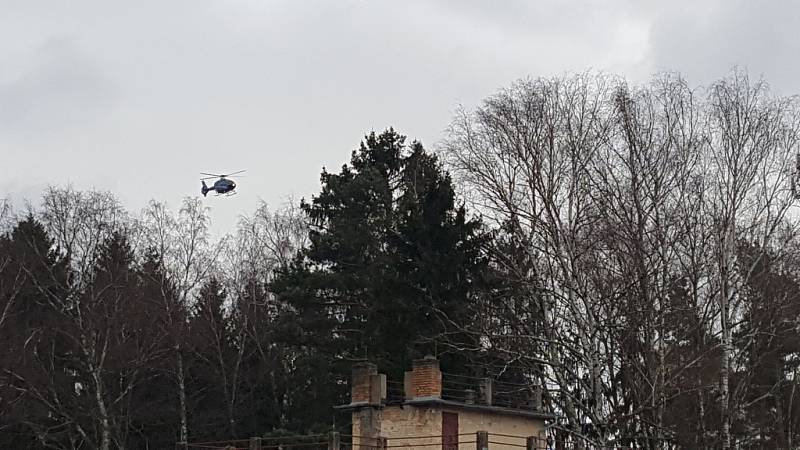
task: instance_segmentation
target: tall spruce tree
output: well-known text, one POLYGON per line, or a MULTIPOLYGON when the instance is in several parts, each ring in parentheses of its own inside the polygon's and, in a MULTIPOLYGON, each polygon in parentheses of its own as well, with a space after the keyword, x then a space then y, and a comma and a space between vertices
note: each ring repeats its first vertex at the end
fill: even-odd
POLYGON ((177 405, 175 401, 174 378, 170 373, 171 359, 171 346, 175 339, 174 333, 181 332, 173 327, 174 320, 169 316, 168 311, 178 311, 175 289, 166 276, 162 258, 154 249, 148 249, 143 256, 143 261, 139 270, 138 291, 142 314, 136 314, 137 320, 142 320, 148 325, 142 328, 153 337, 160 357, 155 361, 150 361, 142 375, 147 382, 142 382, 133 393, 131 402, 132 408, 130 419, 132 432, 129 438, 128 448, 169 448, 174 447, 179 426, 177 405), (173 303, 172 308, 165 308, 165 302, 173 303))
MULTIPOLYGON (((333 376, 345 376, 352 361, 366 358, 375 362, 392 377, 400 377, 411 359, 438 352, 445 367, 462 368, 464 355, 445 355, 436 343, 452 330, 463 331, 470 319, 470 308, 481 288, 488 266, 481 249, 487 238, 479 220, 469 218, 464 207, 457 205, 451 180, 434 155, 428 154, 418 141, 407 146, 405 137, 390 129, 380 134, 370 133, 338 173, 322 172, 320 193, 301 205, 311 223, 309 248, 300 253, 292 265, 278 273, 271 287, 279 299, 288 303, 293 314, 288 317, 287 338, 311 348, 335 367, 333 376)), ((335 397, 344 394, 327 392, 335 397)))
POLYGON ((189 370, 189 392, 196 392, 190 403, 192 410, 196 412, 190 416, 190 424, 196 439, 212 439, 216 436, 224 436, 234 440, 237 436, 233 428, 234 422, 229 416, 226 406, 228 401, 230 359, 235 353, 230 337, 230 326, 225 311, 225 303, 227 294, 218 280, 212 276, 201 288, 196 303, 194 313, 190 321, 191 357, 187 359, 189 370))
POLYGON ((75 429, 63 425, 61 418, 48 405, 46 392, 63 392, 69 388, 59 368, 50 372, 42 369, 40 362, 49 356, 66 354, 63 343, 55 339, 54 329, 60 324, 58 310, 66 296, 65 288, 69 276, 67 262, 59 257, 53 249, 53 243, 40 223, 30 216, 17 223, 8 235, 0 237, 0 349, 0 448, 43 448, 44 443, 71 435, 75 429))

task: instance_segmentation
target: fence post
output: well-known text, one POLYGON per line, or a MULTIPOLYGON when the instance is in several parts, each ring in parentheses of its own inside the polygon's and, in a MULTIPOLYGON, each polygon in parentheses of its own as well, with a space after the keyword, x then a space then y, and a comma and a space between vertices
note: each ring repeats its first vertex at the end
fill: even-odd
POLYGON ((484 431, 478 431, 476 434, 476 450, 488 450, 489 445, 488 440, 488 432, 484 431))
POLYGON ((328 450, 340 450, 340 435, 339 433, 335 431, 331 431, 328 436, 328 450))
POLYGON ((538 438, 534 436, 528 436, 526 439, 526 450, 539 450, 538 442, 538 438))
POLYGON ((176 449, 181 450, 188 450, 188 443, 184 442, 179 442, 177 443, 176 444, 176 449))
POLYGON ((386 449, 388 445, 388 439, 385 437, 378 437, 377 440, 377 446, 379 450, 386 450, 386 449))
POLYGON ((252 450, 262 450, 262 441, 261 437, 251 437, 249 443, 249 449, 252 450))

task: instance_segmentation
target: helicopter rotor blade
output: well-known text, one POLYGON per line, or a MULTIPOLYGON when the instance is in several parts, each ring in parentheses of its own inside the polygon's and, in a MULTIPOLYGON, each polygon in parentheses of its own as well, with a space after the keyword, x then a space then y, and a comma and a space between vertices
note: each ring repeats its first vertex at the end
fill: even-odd
POLYGON ((217 176, 210 176, 212 177, 207 177, 199 179, 202 181, 205 181, 206 180, 220 178, 217 176))
POLYGON ((216 174, 201 172, 200 174, 209 176, 218 177, 226 177, 239 174, 247 171, 245 170, 241 170, 228 174, 216 174))

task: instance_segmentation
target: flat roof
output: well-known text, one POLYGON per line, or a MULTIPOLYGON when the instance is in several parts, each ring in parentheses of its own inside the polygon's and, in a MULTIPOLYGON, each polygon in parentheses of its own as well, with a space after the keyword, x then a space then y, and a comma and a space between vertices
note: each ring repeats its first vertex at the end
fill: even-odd
POLYGON ((388 406, 431 406, 466 410, 504 415, 508 415, 546 420, 553 420, 557 418, 555 414, 531 410, 504 407, 500 406, 468 403, 442 399, 437 397, 422 397, 401 402, 386 404, 381 404, 366 402, 358 402, 345 405, 335 406, 334 408, 338 410, 346 410, 359 409, 368 407, 377 408, 382 408, 388 406))

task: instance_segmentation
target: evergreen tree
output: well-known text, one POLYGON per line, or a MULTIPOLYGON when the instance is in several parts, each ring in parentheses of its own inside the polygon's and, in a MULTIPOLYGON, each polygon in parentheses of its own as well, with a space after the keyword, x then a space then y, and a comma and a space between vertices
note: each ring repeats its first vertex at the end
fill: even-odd
POLYGON ((236 351, 230 338, 230 328, 225 310, 226 293, 221 284, 216 278, 212 277, 201 287, 190 322, 189 335, 191 350, 191 357, 187 359, 189 366, 189 374, 188 391, 196 393, 192 397, 191 406, 190 425, 194 432, 195 439, 210 439, 226 436, 232 439, 236 437, 226 406, 229 395, 230 360, 236 351))
POLYGON ((40 223, 29 216, 17 224, 7 236, 0 236, 0 349, 0 441, 0 448, 42 448, 46 431, 52 430, 53 438, 70 435, 72 428, 61 426, 61 422, 44 403, 40 388, 51 389, 55 393, 68 388, 59 365, 54 373, 46 373, 38 363, 45 355, 65 352, 60 342, 54 338, 54 330, 59 322, 58 310, 66 296, 65 286, 68 282, 67 262, 59 258, 51 240, 40 223))
MULTIPOLYGON (((378 363, 392 378, 399 379, 411 360, 445 348, 437 345, 450 330, 463 331, 470 319, 470 310, 483 286, 488 263, 482 256, 481 248, 488 238, 482 233, 480 221, 468 218, 465 208, 457 205, 451 180, 434 155, 427 154, 420 142, 405 145, 405 137, 390 129, 380 134, 369 134, 339 173, 322 172, 321 193, 301 205, 312 223, 309 248, 301 253, 290 267, 278 273, 271 287, 280 300, 288 303, 293 313, 287 317, 287 338, 298 345, 310 348, 318 370, 333 370, 332 374, 319 373, 311 388, 325 397, 324 404, 342 400, 343 392, 321 392, 324 386, 338 386, 337 377, 344 378, 353 360, 367 358, 378 363)), ((464 360, 455 363, 442 354, 445 367, 462 367, 464 360)))
POLYGON ((132 394, 130 418, 132 431, 129 440, 128 448, 171 448, 175 444, 178 427, 178 413, 174 396, 174 379, 169 372, 171 343, 174 342, 174 330, 164 308, 163 301, 174 301, 176 297, 175 291, 166 278, 161 257, 156 251, 146 251, 139 271, 138 290, 140 297, 139 304, 144 313, 134 315, 147 323, 144 328, 158 338, 156 347, 158 359, 150 362, 142 374, 147 383, 140 383, 132 394))
POLYGON ((743 369, 737 377, 738 390, 748 406, 733 424, 738 433, 754 435, 753 445, 774 448, 790 448, 798 431, 797 419, 800 409, 793 400, 797 386, 794 378, 800 364, 796 355, 800 354, 800 334, 796 321, 800 314, 800 303, 797 296, 800 291, 796 262, 789 258, 777 256, 774 251, 765 252, 750 243, 739 243, 740 270, 750 270, 753 275, 749 277, 743 296, 746 300, 742 328, 734 337, 741 355, 743 369))

